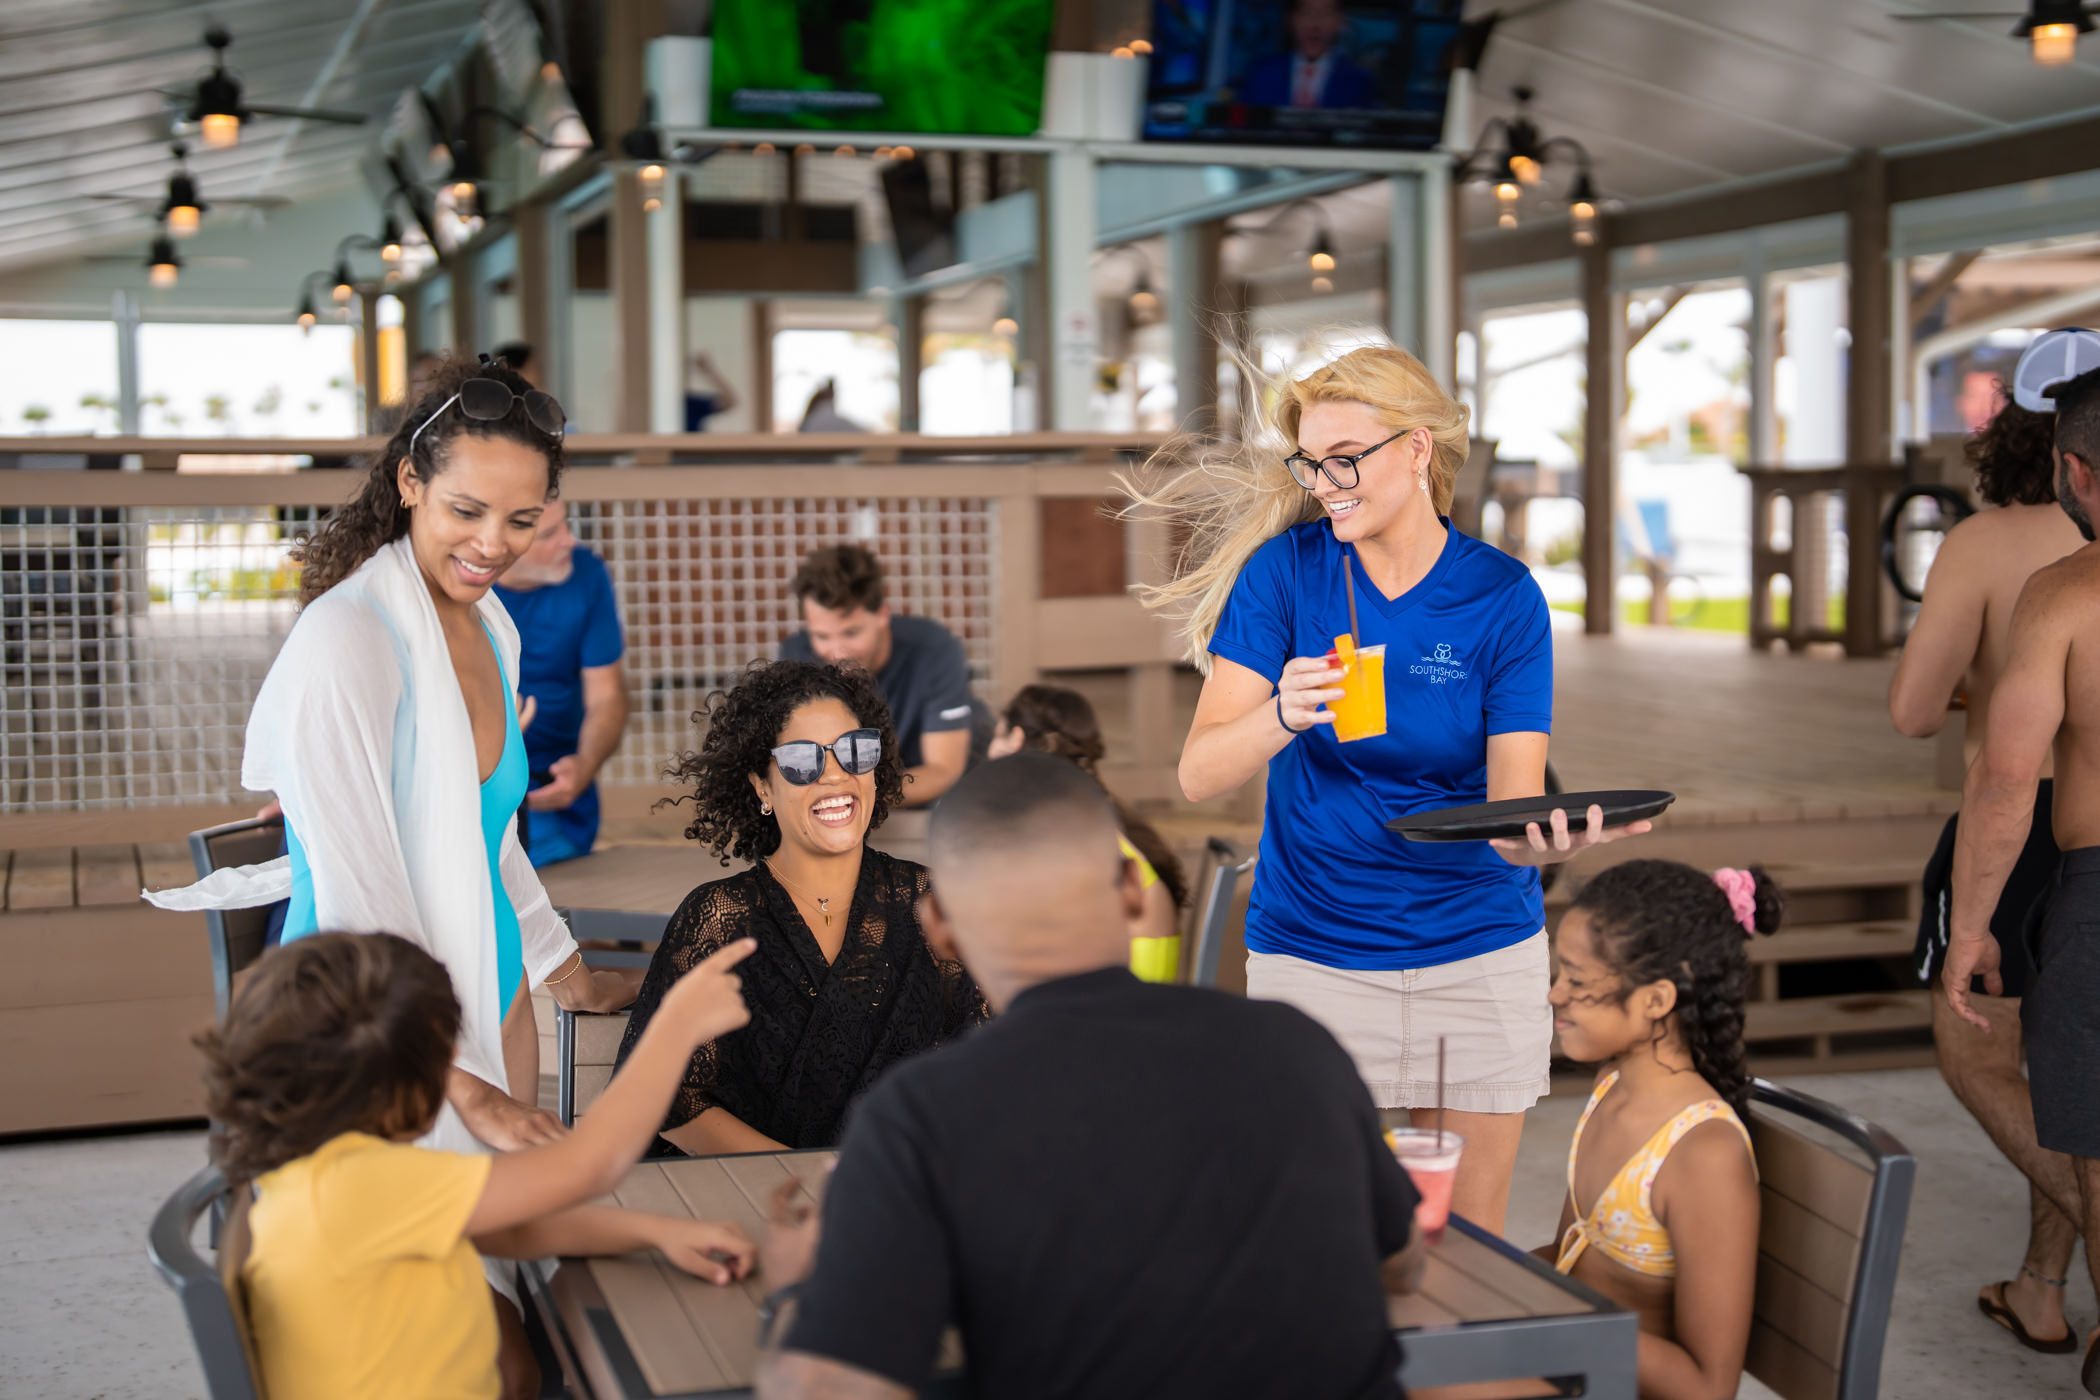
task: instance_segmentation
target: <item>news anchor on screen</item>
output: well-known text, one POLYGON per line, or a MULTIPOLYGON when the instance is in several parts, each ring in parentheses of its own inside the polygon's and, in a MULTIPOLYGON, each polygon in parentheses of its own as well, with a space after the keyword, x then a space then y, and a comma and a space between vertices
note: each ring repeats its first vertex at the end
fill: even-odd
POLYGON ((1237 93, 1239 101, 1256 106, 1314 108, 1365 108, 1378 103, 1377 82, 1368 71, 1351 61, 1337 46, 1347 21, 1339 0, 1290 0, 1286 12, 1289 49, 1252 62, 1237 93))

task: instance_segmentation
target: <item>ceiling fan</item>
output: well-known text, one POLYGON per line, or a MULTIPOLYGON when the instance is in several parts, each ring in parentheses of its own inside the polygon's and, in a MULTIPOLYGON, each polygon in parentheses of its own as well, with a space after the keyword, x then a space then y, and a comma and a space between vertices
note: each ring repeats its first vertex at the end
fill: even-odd
MULTIPOLYGON (((96 200, 158 206, 155 215, 165 223, 168 233, 175 238, 188 238, 197 232, 202 216, 214 206, 205 202, 199 192, 196 181, 186 166, 187 146, 178 141, 171 148, 177 168, 170 178, 164 196, 94 194, 87 197, 96 200)), ((268 209, 282 207, 290 202, 282 197, 220 198, 216 204, 268 209)))
POLYGON ((233 40, 230 30, 216 24, 205 32, 204 42, 213 52, 213 68, 192 90, 162 90, 163 95, 184 104, 183 119, 199 129, 206 148, 221 149, 237 146, 243 125, 258 117, 277 117, 355 125, 366 122, 365 114, 338 110, 299 108, 243 102, 241 81, 227 67, 227 52, 233 40))
POLYGON ((1900 22, 2013 19, 2016 23, 2011 31, 2012 37, 2029 39, 2035 63, 2045 67, 2066 65, 2074 61, 2078 36, 2096 31, 2095 15, 2100 13, 2100 6, 2076 0, 2030 0, 2025 11, 1907 13, 1890 16, 1900 22))

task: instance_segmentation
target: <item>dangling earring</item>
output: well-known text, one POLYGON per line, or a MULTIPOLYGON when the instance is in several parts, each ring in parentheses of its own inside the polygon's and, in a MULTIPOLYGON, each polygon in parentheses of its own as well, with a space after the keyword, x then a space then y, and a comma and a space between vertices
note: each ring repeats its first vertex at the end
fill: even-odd
POLYGON ((1418 488, 1426 494, 1429 490, 1426 473, 1418 473, 1418 488))
POLYGON ((773 810, 768 802, 761 801, 761 808, 762 815, 772 815, 773 810))

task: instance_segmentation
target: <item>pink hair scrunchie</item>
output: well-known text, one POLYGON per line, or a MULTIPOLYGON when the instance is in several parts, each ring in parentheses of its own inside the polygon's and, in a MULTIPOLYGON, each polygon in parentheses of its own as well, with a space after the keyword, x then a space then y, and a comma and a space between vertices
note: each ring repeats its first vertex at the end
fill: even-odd
POLYGON ((1748 937, 1756 934, 1756 880, 1749 871, 1731 868, 1723 868, 1714 871, 1712 879, 1728 898, 1734 915, 1748 937))

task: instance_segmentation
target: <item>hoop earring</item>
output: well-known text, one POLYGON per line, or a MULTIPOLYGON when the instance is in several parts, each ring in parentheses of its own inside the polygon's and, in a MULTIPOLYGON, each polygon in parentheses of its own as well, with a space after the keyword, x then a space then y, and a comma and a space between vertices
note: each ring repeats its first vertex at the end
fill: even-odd
POLYGON ((773 811, 770 804, 762 801, 761 806, 762 815, 772 815, 773 811))

